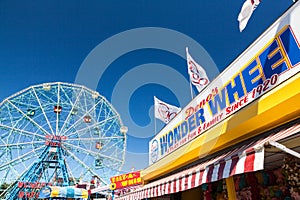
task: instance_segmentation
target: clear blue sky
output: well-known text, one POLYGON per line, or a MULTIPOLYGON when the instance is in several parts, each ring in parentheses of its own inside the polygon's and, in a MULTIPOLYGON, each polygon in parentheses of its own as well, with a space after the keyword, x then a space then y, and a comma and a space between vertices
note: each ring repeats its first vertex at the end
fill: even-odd
MULTIPOLYGON (((144 0, 126 1, 117 0, 89 1, 68 0, 60 1, 26 1, 0 0, 0 101, 20 90, 39 83, 60 81, 74 83, 80 75, 80 68, 86 67, 84 60, 88 62, 93 51, 97 59, 92 61, 98 68, 92 69, 79 82, 95 89, 113 103, 124 122, 129 128, 127 153, 128 157, 124 170, 126 171, 132 167, 138 169, 147 166, 148 142, 154 134, 153 103, 153 96, 157 96, 165 102, 182 107, 191 99, 190 94, 185 59, 177 55, 174 49, 180 49, 180 55, 185 53, 184 47, 190 45, 183 38, 189 38, 203 47, 214 62, 219 73, 223 70, 241 53, 292 4, 292 0, 265 0, 258 6, 244 31, 240 33, 238 27, 237 17, 244 2, 243 0, 214 0, 160 1, 156 0, 148 1, 144 0), (143 30, 150 46, 140 43, 139 39, 126 35, 130 30, 142 37, 138 30, 143 30), (171 39, 172 47, 160 48, 159 44, 171 39), (156 36, 145 27, 154 27, 158 32, 156 36), (106 47, 108 54, 104 51, 95 52, 96 46, 100 49, 106 47), (89 79, 96 79, 92 75, 99 76, 94 86, 89 79), (180 37, 176 39, 171 33, 178 33, 180 37), (112 56, 110 62, 104 62, 108 56, 112 56), (119 52, 123 47, 132 47, 126 50, 119 52), (151 48, 152 39, 155 46, 151 48), (102 69, 103 73, 97 74, 102 69)), ((200 62, 207 71, 210 78, 215 78, 216 70, 212 73, 212 66, 201 62, 201 53, 192 48, 190 52, 196 61, 200 62)), ((157 131, 163 126, 157 121, 157 131)))

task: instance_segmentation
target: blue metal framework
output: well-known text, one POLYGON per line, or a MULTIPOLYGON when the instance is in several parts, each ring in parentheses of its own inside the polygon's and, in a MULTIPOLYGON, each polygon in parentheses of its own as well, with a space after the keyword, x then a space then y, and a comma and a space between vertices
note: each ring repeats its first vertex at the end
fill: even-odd
POLYGON ((12 185, 5 193, 5 199, 10 200, 10 199, 27 198, 37 197, 39 189, 45 185, 54 183, 59 186, 70 186, 69 174, 67 170, 65 162, 62 158, 62 148, 58 147, 54 147, 48 146, 33 165, 19 178, 17 183, 12 185), (55 180, 53 180, 58 178, 62 181, 60 183, 55 180))

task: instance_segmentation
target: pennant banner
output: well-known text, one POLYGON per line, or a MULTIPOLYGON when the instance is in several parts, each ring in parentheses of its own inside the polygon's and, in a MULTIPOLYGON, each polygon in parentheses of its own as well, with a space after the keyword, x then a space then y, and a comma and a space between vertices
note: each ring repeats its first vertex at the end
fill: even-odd
POLYGON ((181 108, 179 108, 175 106, 168 104, 160 100, 155 97, 154 98, 155 116, 155 118, 160 119, 162 121, 167 124, 170 121, 180 112, 181 108))
POLYGON ((188 51, 188 48, 186 48, 187 59, 188 71, 190 78, 191 83, 196 87, 199 93, 208 85, 210 81, 209 80, 204 69, 197 63, 194 60, 191 56, 188 51))
POLYGON ((243 5, 238 17, 239 25, 240 32, 242 32, 246 26, 253 12, 259 4, 262 1, 260 0, 246 0, 244 4, 243 5))

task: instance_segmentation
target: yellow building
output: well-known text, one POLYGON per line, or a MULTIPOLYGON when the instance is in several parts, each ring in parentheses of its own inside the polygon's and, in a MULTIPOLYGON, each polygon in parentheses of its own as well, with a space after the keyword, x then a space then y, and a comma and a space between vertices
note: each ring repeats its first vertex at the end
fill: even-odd
POLYGON ((244 52, 230 65, 195 98, 169 123, 150 141, 149 148, 150 166, 140 172, 144 182, 144 187, 137 190, 116 198, 124 200, 135 199, 178 200, 203 199, 253 199, 264 199, 295 196, 300 189, 300 167, 299 163, 300 155, 300 123, 300 30, 299 22, 300 16, 300 2, 297 2, 269 28, 244 52))

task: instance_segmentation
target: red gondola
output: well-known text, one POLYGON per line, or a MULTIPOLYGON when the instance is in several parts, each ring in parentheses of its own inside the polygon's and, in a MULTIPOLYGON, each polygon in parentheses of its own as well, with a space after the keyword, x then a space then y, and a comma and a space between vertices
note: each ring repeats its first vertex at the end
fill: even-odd
POLYGON ((100 142, 96 142, 95 148, 97 149, 101 149, 102 147, 102 143, 100 142))
POLYGON ((86 115, 84 118, 84 122, 86 123, 90 123, 92 119, 91 118, 90 116, 86 115))

